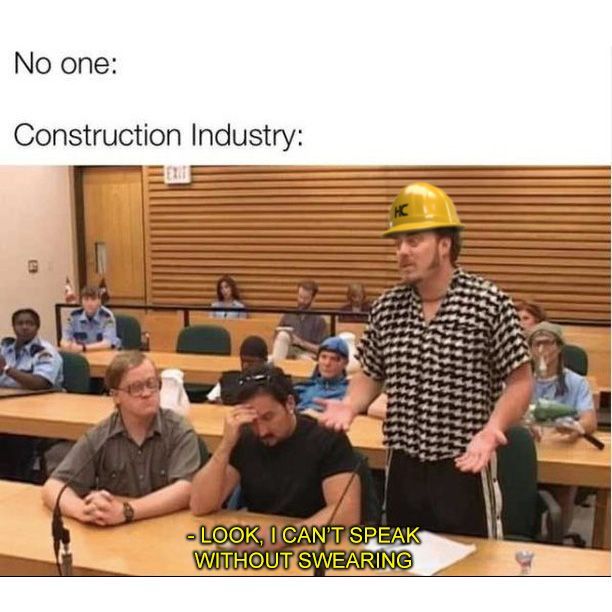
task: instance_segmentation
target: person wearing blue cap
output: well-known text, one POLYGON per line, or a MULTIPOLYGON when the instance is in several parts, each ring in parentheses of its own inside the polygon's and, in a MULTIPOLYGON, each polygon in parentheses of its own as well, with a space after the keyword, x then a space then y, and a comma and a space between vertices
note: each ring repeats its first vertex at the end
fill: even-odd
POLYGON ((294 386, 299 398, 297 410, 302 411, 307 409, 322 410, 321 406, 315 402, 315 399, 343 399, 349 384, 346 375, 346 369, 349 359, 349 347, 344 339, 336 336, 328 338, 322 342, 319 348, 317 358, 317 365, 310 379, 294 386))

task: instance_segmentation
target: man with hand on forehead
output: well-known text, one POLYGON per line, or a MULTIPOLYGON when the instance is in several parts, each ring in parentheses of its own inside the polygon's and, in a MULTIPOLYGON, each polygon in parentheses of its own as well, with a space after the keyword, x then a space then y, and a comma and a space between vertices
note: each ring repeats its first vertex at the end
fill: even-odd
POLYGON ((415 183, 403 188, 390 207, 389 227, 383 236, 393 238, 402 283, 385 292, 374 304, 357 354, 363 368, 351 380, 344 400, 326 400, 321 422, 333 429, 347 430, 356 415, 364 411, 385 385, 388 403, 383 429, 386 446, 390 449, 386 497, 387 523, 394 526, 415 525, 433 531, 501 538, 500 509, 496 502, 500 497, 496 475, 496 448, 507 442, 504 431, 520 420, 530 400, 533 382, 529 363, 530 357, 515 308, 509 298, 490 282, 462 270, 457 264, 461 243, 461 224, 451 198, 441 189, 426 183, 415 183))
POLYGON ((210 460, 194 478, 190 505, 194 514, 201 515, 217 512, 233 490, 239 485, 248 511, 301 518, 300 526, 326 525, 337 508, 333 524, 349 526, 358 523, 360 518, 360 480, 356 476, 348 487, 356 462, 353 450, 345 434, 333 432, 318 425, 316 421, 304 415, 297 415, 295 394, 290 380, 279 367, 257 366, 243 374, 238 399, 240 403, 227 412, 222 441, 210 460))
POLYGON ((84 522, 103 526, 114 525, 173 512, 188 507, 192 478, 202 462, 196 434, 185 418, 172 411, 160 408, 160 383, 154 364, 140 352, 130 351, 116 355, 107 370, 104 380, 117 409, 113 413, 79 439, 45 484, 42 491, 44 503, 50 508, 54 508, 58 495, 65 483, 69 484, 60 501, 62 514, 84 522))

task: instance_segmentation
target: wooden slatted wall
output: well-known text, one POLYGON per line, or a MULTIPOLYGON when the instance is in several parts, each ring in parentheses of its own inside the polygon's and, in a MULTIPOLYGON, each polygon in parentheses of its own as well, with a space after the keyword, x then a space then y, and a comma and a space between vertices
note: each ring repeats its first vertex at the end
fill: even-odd
POLYGON ((380 239, 391 200, 404 185, 417 180, 429 181, 446 190, 455 202, 466 229, 460 265, 493 280, 514 297, 537 299, 554 319, 606 323, 610 318, 610 170, 604 167, 314 167, 192 166, 192 184, 183 186, 164 186, 161 167, 143 168, 147 246, 148 300, 154 303, 208 303, 213 300, 216 280, 223 272, 233 275, 239 284, 244 302, 256 306, 295 305, 295 283, 302 278, 315 278, 321 286, 317 307, 334 308, 344 302, 346 284, 358 281, 364 282, 372 298, 397 281, 394 252, 389 241, 380 239))

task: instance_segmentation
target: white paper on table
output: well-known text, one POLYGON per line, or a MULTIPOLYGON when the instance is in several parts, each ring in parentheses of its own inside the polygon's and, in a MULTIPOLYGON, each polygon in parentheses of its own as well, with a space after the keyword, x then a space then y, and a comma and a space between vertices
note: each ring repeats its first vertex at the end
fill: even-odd
POLYGON ((476 551, 476 546, 472 544, 462 544, 427 531, 418 530, 417 535, 421 544, 380 544, 376 538, 371 539, 366 545, 367 550, 374 551, 382 549, 387 552, 409 551, 413 562, 410 572, 422 576, 432 576, 443 569, 456 563, 476 551))

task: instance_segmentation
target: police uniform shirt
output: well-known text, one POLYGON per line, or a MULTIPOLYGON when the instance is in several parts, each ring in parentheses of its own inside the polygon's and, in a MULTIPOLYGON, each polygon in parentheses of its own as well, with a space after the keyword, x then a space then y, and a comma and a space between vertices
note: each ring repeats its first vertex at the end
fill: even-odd
POLYGON ((502 391, 504 382, 515 369, 531 360, 516 311, 510 299, 492 283, 456 268, 446 294, 435 317, 428 323, 423 318, 421 298, 411 285, 399 285, 384 293, 375 303, 371 312, 368 327, 362 336, 358 354, 364 373, 375 380, 386 382, 388 406, 383 428, 386 445, 391 449, 400 450, 421 461, 435 461, 455 458, 462 454, 473 436, 484 427, 502 391))
MULTIPOLYGON (((55 347, 45 341, 36 337, 16 350, 16 338, 4 338, 0 344, 0 353, 9 366, 29 374, 40 376, 51 383, 53 388, 61 388, 63 377, 62 359, 55 347)), ((0 387, 20 388, 20 384, 6 373, 0 372, 0 387)))
POLYGON ((190 480, 201 465, 200 451, 196 434, 185 418, 173 411, 159 408, 145 441, 140 446, 130 437, 123 423, 119 410, 115 410, 112 414, 81 437, 53 473, 52 478, 65 482, 71 482, 70 486, 81 498, 94 489, 104 489, 115 495, 136 498, 144 496, 180 480, 190 480))
POLYGON ((79 344, 92 344, 105 340, 111 343, 111 348, 120 348, 121 342, 117 335, 115 318, 111 311, 102 305, 90 319, 82 308, 72 311, 64 328, 63 333, 63 340, 68 341, 73 341, 79 344))

